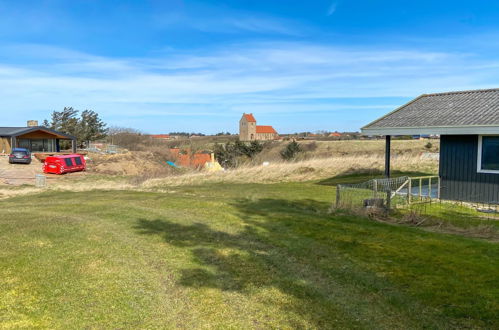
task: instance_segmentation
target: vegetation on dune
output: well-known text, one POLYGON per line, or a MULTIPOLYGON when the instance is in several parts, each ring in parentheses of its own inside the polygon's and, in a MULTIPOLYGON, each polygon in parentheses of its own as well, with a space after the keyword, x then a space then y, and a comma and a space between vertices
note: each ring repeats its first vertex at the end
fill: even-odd
POLYGON ((288 144, 287 144, 283 150, 281 150, 280 154, 283 159, 288 161, 294 159, 301 150, 301 148, 299 144, 295 141, 293 141, 288 144))
MULTIPOLYGON (((280 183, 276 184, 218 184, 172 187, 161 193, 132 191, 52 192, 4 200, 0 228, 0 327, 85 328, 269 328, 493 328, 499 321, 499 246, 495 243, 460 236, 428 232, 420 229, 371 221, 365 218, 339 212, 330 215, 328 211, 335 191, 330 185, 311 183, 280 183)), ((333 185, 339 178, 326 181, 333 185)))
POLYGON ((227 169, 230 168, 235 168, 254 158, 254 156, 261 152, 264 148, 264 144, 258 141, 252 141, 248 143, 243 142, 237 139, 234 143, 229 142, 225 144, 215 144, 214 149, 215 156, 221 166, 227 169))
MULTIPOLYGON (((144 183, 144 188, 198 184, 206 182, 257 183, 298 182, 316 180, 322 180, 339 175, 362 174, 367 178, 379 177, 384 166, 384 157, 380 155, 362 156, 352 156, 319 158, 290 162, 272 162, 267 166, 247 164, 228 171, 215 173, 193 172, 179 176, 158 178, 149 180, 144 183)), ((410 156, 401 156, 392 161, 393 168, 402 171, 416 171, 426 173, 436 173, 438 169, 438 161, 410 156)))

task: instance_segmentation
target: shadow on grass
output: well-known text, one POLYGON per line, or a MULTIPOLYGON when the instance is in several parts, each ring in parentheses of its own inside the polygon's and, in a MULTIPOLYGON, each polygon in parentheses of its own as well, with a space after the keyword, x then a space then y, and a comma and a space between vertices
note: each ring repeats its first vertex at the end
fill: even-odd
MULTIPOLYGON (((398 326, 412 322, 411 312, 420 309, 405 294, 395 289, 391 283, 360 267, 349 258, 343 255, 344 251, 352 252, 363 248, 361 243, 365 235, 372 235, 369 229, 358 225, 355 220, 340 217, 331 222, 332 216, 328 214, 329 203, 316 201, 311 199, 301 200, 264 199, 254 200, 245 199, 234 202, 231 206, 236 209, 243 224, 241 231, 230 233, 216 230, 203 223, 182 224, 164 219, 139 219, 136 228, 143 235, 160 235, 168 244, 189 249, 194 266, 182 268, 179 284, 190 288, 214 288, 224 291, 235 291, 250 295, 258 292, 276 289, 289 298, 262 298, 265 303, 276 306, 285 313, 292 312, 313 327, 329 327, 333 324, 338 327, 368 327, 372 324, 398 326), (382 295, 372 294, 383 291, 382 295)), ((421 324, 434 324, 430 321, 420 319, 421 324)), ((367 227, 375 226, 379 228, 379 224, 367 224, 367 227)), ((385 234, 390 230, 385 228, 380 230, 385 234)), ((419 310, 416 315, 424 315, 423 311, 419 310)), ((305 325, 301 323, 294 325, 299 328, 305 325)))
MULTIPOLYGON (((331 302, 331 274, 324 273, 314 267, 318 257, 308 261, 294 254, 294 250, 303 247, 302 251, 310 247, 309 238, 302 237, 295 227, 297 220, 304 224, 307 218, 315 218, 308 228, 313 231, 321 229, 319 223, 331 219, 327 212, 329 203, 307 200, 292 201, 275 199, 262 199, 257 201, 241 200, 233 204, 239 212, 244 224, 243 229, 234 233, 218 231, 203 223, 182 224, 163 219, 148 220, 139 218, 136 228, 143 235, 159 235, 169 244, 188 249, 196 266, 182 269, 179 285, 196 288, 214 288, 224 291, 234 291, 246 293, 272 288, 294 298, 279 301, 279 308, 286 312, 291 311, 319 327, 323 327, 330 322, 338 324, 337 318, 339 309, 343 309, 343 305, 331 302)), ((356 316, 341 311, 341 317, 348 320, 348 324, 357 324, 356 316)), ((274 305, 277 302, 267 296, 266 303, 274 305)), ((325 252, 315 251, 322 258, 327 258, 325 252)), ((304 325, 296 324, 297 328, 304 325)))
POLYGON ((293 202, 285 200, 263 199, 257 202, 241 201, 235 205, 247 215, 244 220, 247 225, 242 231, 233 234, 215 230, 203 223, 182 224, 162 219, 151 220, 139 219, 136 227, 141 234, 156 235, 161 235, 166 242, 175 246, 191 248, 196 263, 202 266, 211 266, 210 270, 204 269, 188 269, 183 271, 181 284, 196 287, 211 287, 223 290, 244 290, 249 287, 274 286, 279 287, 285 291, 304 292, 306 288, 297 280, 294 284, 292 274, 285 273, 270 258, 268 253, 277 247, 270 245, 267 237, 274 231, 287 228, 286 219, 301 213, 326 216, 329 204, 310 200, 304 200, 293 202), (281 218, 275 221, 259 220, 251 220, 252 215, 263 216, 270 212, 275 212, 281 214, 281 218), (281 275, 268 277, 263 275, 269 272, 281 275), (282 285, 282 278, 287 278, 286 285, 282 285), (212 272, 214 266, 216 270, 212 272))

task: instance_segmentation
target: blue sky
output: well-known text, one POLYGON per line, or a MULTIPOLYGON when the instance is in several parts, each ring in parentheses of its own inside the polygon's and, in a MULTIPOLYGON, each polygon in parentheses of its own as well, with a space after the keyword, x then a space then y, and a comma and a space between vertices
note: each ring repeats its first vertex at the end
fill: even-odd
POLYGON ((60 110, 65 106, 96 110, 111 125, 137 128, 145 132, 196 131, 211 133, 226 131, 236 132, 241 112, 253 112, 259 123, 273 125, 280 132, 328 130, 357 130, 363 125, 420 94, 453 90, 499 87, 499 1, 452 1, 314 0, 304 1, 282 0, 267 1, 249 0, 218 1, 154 0, 131 1, 75 0, 0 1, 0 96, 1 126, 22 126, 27 119, 44 119, 54 110, 60 110))

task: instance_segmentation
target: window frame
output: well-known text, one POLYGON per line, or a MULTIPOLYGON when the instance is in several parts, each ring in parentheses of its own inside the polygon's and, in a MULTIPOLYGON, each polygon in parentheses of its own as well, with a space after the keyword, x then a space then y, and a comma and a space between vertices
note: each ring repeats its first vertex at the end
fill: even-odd
POLYGON ((499 137, 499 135, 479 135, 478 138, 478 146, 477 165, 477 173, 495 174, 499 174, 499 170, 490 170, 482 169, 482 151, 483 137, 493 136, 494 137, 499 137))

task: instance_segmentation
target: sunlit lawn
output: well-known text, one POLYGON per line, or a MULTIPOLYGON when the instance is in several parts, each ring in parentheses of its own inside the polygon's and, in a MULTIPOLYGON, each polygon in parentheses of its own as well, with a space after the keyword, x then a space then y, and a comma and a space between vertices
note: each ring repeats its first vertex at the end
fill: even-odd
POLYGON ((1 201, 0 228, 0 328, 245 328, 460 328, 465 327, 492 328, 499 324, 499 247, 497 243, 454 235, 434 233, 415 228, 380 223, 359 217, 327 212, 334 197, 334 188, 310 183, 264 185, 258 184, 220 185, 175 188, 163 193, 100 191, 76 193, 56 192, 14 198, 1 201))

